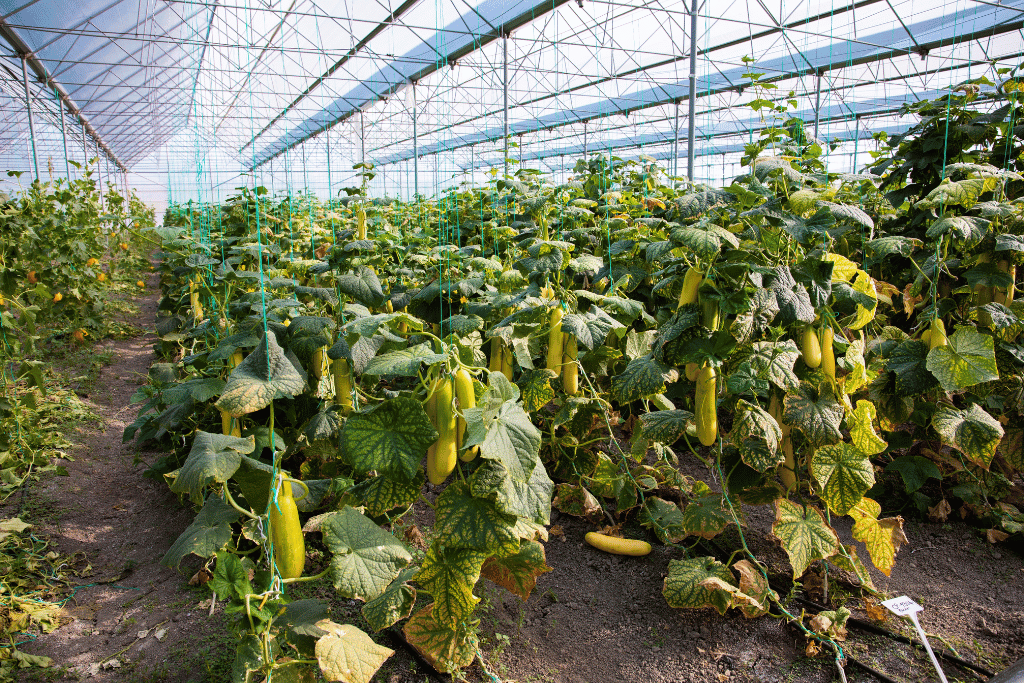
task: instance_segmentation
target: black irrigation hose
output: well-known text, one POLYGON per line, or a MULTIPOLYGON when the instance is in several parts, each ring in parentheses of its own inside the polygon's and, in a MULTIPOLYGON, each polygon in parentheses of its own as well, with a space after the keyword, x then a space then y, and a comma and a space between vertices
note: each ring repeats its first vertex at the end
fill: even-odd
POLYGON ((847 662, 860 668, 884 683, 901 683, 884 673, 875 669, 869 665, 861 661, 856 659, 851 655, 844 651, 844 654, 847 662))
MULTIPOLYGON (((924 643, 914 638, 896 633, 867 621, 851 616, 846 622, 860 628, 924 650, 924 643)), ((995 673, 980 665, 975 664, 961 658, 945 648, 937 649, 933 648, 935 655, 967 669, 990 678, 994 677, 995 673)), ((806 598, 795 596, 797 601, 819 611, 827 610, 828 608, 806 598)))

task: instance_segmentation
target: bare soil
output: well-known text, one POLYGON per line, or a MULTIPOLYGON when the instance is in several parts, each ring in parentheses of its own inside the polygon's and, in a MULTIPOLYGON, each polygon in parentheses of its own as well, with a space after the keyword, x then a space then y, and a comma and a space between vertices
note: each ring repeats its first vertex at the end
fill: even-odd
MULTIPOLYGON (((36 533, 50 536, 61 554, 83 553, 91 566, 66 604, 65 625, 22 648, 54 659, 53 670, 26 670, 25 680, 51 681, 88 680, 100 683, 147 681, 190 683, 229 681, 235 645, 219 607, 209 610, 210 591, 187 585, 195 563, 180 573, 158 564, 164 553, 195 516, 160 482, 143 477, 146 466, 161 455, 122 444, 122 430, 136 415, 128 399, 146 379, 155 339, 151 333, 133 339, 101 342, 113 355, 87 399, 103 424, 84 426, 75 437, 77 446, 65 464, 70 477, 54 477, 33 486, 27 493, 36 533)), ((611 556, 585 545, 582 537, 596 526, 555 512, 553 522, 562 530, 545 545, 551 572, 543 574, 527 603, 484 580, 479 584, 482 649, 491 673, 475 664, 464 673, 472 681, 579 683, 669 683, 743 681, 838 681, 832 656, 805 657, 805 638, 783 619, 768 616, 749 621, 733 610, 722 617, 710 610, 686 611, 670 609, 660 593, 669 560, 684 557, 684 549, 659 545, 643 558, 611 556)), ((946 525, 909 521, 905 529, 910 543, 900 551, 891 578, 875 573, 875 585, 890 596, 907 594, 925 607, 920 619, 936 648, 946 647, 990 671, 998 671, 1024 656, 1024 561, 1020 546, 989 545, 975 528, 953 520, 946 525)), ((898 682, 938 680, 922 650, 850 625, 846 652, 898 682)), ((376 637, 396 652, 374 679, 383 683, 416 683, 451 680, 432 672, 390 631, 376 637)), ((751 548, 781 576, 788 570, 783 551, 768 538, 772 511, 750 508, 744 533, 751 548)), ((155 277, 150 278, 150 297, 141 301, 139 326, 151 330, 156 310, 155 277)), ((358 620, 358 603, 332 598, 335 620, 358 620)), ((947 661, 943 668, 950 682, 987 679, 947 661)), ((689 458, 679 465, 689 475, 714 482, 698 461, 689 458)), ((848 681, 880 680, 850 663, 845 671, 848 681)), ((304 586, 306 594, 330 597, 329 583, 304 586)), ((908 636, 912 630, 892 617, 882 627, 908 636)), ((717 539, 724 549, 739 547, 733 530, 717 539)), ((830 598, 837 601, 853 593, 833 581, 830 598)), ((807 605, 791 598, 789 610, 798 615, 807 605)), ((427 511, 416 515, 417 523, 429 524, 427 511)), ((854 616, 869 620, 863 609, 854 609, 854 616)), ((691 554, 706 554, 707 548, 693 547, 691 554)), ((788 597, 806 597, 798 587, 788 597)), ((849 543, 849 527, 838 529, 849 543)))

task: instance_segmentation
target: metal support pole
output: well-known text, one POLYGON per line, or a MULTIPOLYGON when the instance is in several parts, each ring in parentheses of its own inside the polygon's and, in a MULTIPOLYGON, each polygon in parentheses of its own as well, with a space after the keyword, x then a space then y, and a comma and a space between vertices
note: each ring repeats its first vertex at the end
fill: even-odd
POLYGON ((817 141, 819 130, 819 113, 820 105, 821 83, 822 78, 820 71, 816 73, 816 95, 814 113, 814 137, 817 141))
POLYGON ((693 183, 695 152, 695 110, 696 88, 697 20, 698 0, 692 0, 691 19, 690 50, 689 97, 688 148, 688 180, 693 183))
POLYGON ((361 154, 361 161, 366 162, 365 139, 364 114, 360 109, 360 132, 361 154))
POLYGON ((674 125, 673 158, 672 171, 672 176, 678 176, 678 164, 679 120, 679 99, 675 100, 674 125))
POLYGON ((101 206, 104 206, 103 167, 104 156, 102 155, 97 142, 97 159, 98 181, 100 200, 101 206))
MULTIPOLYGON (((330 127, 325 131, 326 141, 327 169, 328 189, 328 209, 332 211, 333 203, 333 195, 331 169, 330 160, 331 162, 330 131, 330 127)), ((332 220, 332 227, 333 225, 333 218, 332 220)))
POLYGON ((414 156, 413 172, 414 188, 414 198, 419 194, 418 173, 419 152, 418 149, 417 113, 416 82, 412 82, 411 86, 412 90, 412 96, 413 104, 412 108, 413 130, 414 156))
POLYGON ((588 155, 588 147, 587 126, 588 122, 584 120, 583 125, 584 129, 583 134, 584 148, 583 153, 584 151, 584 161, 587 161, 588 155))
MULTIPOLYGON (((57 100, 58 104, 61 121, 61 129, 66 172, 66 177, 70 183, 70 165, 68 157, 67 140, 63 101, 57 95, 57 100)), ((57 94, 56 89, 55 91, 55 96, 57 94)))
POLYGON ((504 175, 506 178, 509 174, 508 164, 509 150, 509 122, 508 118, 509 110, 509 91, 508 68, 508 37, 503 28, 502 33, 503 63, 503 128, 504 150, 504 175))
POLYGON ((25 56, 21 57, 23 76, 23 80, 28 118, 32 156, 34 164, 36 181, 40 180, 39 166, 34 131, 34 124, 33 115, 27 70, 27 64, 25 56))

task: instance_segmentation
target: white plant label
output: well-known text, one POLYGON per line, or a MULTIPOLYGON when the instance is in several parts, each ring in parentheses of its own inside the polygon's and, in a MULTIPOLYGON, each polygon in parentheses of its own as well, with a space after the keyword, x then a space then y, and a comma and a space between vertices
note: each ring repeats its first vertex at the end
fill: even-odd
POLYGON ((882 605, 894 613, 900 616, 908 616, 917 612, 923 611, 923 607, 918 604, 910 598, 906 596, 899 597, 890 599, 882 602, 882 605))

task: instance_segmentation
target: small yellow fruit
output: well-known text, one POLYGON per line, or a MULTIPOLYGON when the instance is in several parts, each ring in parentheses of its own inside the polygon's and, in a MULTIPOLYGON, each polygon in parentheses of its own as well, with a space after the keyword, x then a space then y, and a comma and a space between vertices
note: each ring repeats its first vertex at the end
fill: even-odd
POLYGON ((54 295, 53 299, 53 303, 57 303, 61 301, 63 297, 62 293, 58 292, 54 295))
POLYGON ((75 341, 80 342, 84 342, 87 331, 81 328, 79 328, 73 331, 72 335, 75 341))
POLYGON ((97 275, 97 281, 102 282, 106 281, 106 274, 102 272, 97 275))
POLYGON ((94 258, 89 258, 86 263, 87 264, 85 265, 90 267, 95 265, 99 263, 98 259, 94 258))
POLYGON ((38 282, 36 271, 32 270, 27 272, 27 278, 29 283, 34 284, 38 282))
POLYGON ((145 286, 145 285, 144 281, 140 280, 138 281, 137 282, 137 286, 140 288, 144 288, 145 286))
POLYGON ((129 247, 128 243, 126 242, 121 242, 119 245, 122 250, 124 251, 128 251, 129 247))

